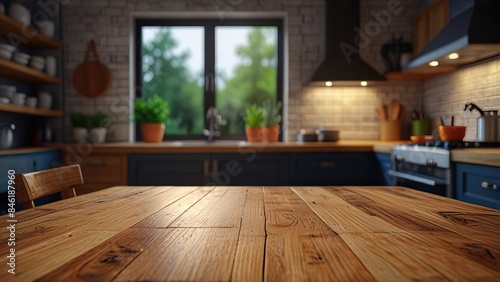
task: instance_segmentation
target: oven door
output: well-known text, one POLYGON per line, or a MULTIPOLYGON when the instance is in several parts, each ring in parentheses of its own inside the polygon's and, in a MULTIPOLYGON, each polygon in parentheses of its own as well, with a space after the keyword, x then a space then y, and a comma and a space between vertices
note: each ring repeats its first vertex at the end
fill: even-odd
POLYGON ((429 175, 424 175, 416 173, 410 172, 404 172, 393 170, 389 170, 389 174, 394 177, 394 185, 398 186, 402 186, 442 196, 452 197, 451 193, 450 184, 446 180, 446 178, 440 178, 429 175))

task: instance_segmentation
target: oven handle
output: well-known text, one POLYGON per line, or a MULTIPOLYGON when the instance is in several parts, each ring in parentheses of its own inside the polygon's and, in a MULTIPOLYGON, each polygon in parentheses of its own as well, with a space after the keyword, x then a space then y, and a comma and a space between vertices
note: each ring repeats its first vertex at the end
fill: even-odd
POLYGON ((395 177, 409 180, 421 183, 432 186, 436 186, 436 181, 432 180, 417 176, 407 174, 399 172, 393 170, 389 170, 388 173, 390 175, 395 177))

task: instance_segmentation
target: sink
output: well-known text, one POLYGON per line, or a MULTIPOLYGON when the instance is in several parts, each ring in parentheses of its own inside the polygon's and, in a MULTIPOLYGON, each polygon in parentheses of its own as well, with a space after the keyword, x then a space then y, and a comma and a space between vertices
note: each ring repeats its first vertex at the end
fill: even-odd
POLYGON ((177 141, 168 141, 165 143, 170 144, 171 144, 175 146, 239 146, 249 144, 245 141, 239 140, 217 140, 213 141, 203 140, 179 140, 177 141))

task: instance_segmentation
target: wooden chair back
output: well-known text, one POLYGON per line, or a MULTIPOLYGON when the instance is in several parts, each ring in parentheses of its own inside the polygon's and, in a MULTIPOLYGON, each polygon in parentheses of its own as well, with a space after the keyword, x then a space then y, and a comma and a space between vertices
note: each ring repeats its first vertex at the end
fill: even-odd
POLYGON ((79 186, 84 183, 81 169, 79 164, 75 164, 56 168, 16 175, 16 194, 17 202, 22 204, 24 208, 31 208, 35 207, 34 200, 53 193, 61 192, 63 198, 75 197, 76 193, 74 188, 79 186))

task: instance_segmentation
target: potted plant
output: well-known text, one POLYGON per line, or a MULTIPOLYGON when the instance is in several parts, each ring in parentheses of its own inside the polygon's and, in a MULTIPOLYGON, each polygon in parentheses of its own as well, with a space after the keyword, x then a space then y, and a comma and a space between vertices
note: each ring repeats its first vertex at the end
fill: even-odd
POLYGON ((82 113, 71 113, 70 118, 71 126, 72 124, 73 130, 72 128, 74 142, 86 142, 88 137, 88 128, 87 130, 89 119, 87 115, 82 113))
POLYGON ((157 95, 154 95, 148 98, 140 98, 135 100, 134 105, 134 116, 136 122, 141 122, 141 132, 144 142, 161 142, 165 132, 165 126, 166 120, 170 112, 168 102, 157 95))
POLYGON ((90 123, 89 140, 93 143, 101 143, 105 141, 106 137, 107 128, 109 124, 110 121, 109 116, 103 113, 98 113, 91 115, 89 119, 90 123))
POLYGON ((244 117, 245 125, 245 129, 246 135, 248 142, 261 142, 262 126, 263 117, 263 113, 262 109, 255 104, 250 105, 252 106, 246 108, 244 117))
POLYGON ((268 143, 277 141, 280 133, 280 128, 279 124, 281 120, 280 110, 282 106, 282 102, 277 102, 274 100, 266 100, 263 104, 262 109, 263 107, 262 137, 262 141, 268 143))

